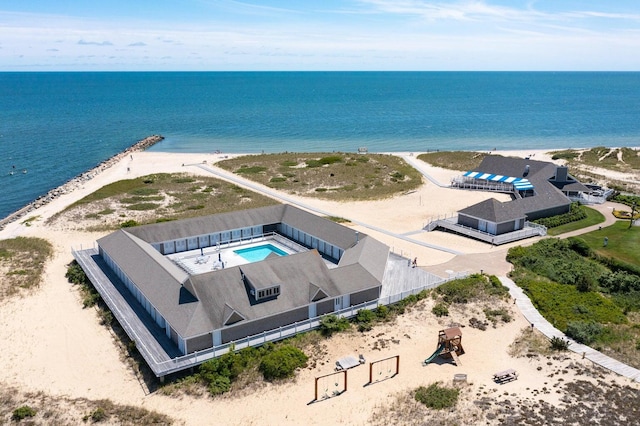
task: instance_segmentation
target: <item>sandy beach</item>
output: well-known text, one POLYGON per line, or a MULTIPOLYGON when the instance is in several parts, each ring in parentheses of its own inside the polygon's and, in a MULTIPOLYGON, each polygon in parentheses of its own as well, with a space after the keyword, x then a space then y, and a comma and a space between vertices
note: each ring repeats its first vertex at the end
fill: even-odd
MULTIPOLYGON (((445 361, 422 366, 422 361, 436 349, 438 331, 452 324, 468 324, 468 319, 482 309, 477 305, 438 320, 431 312, 431 301, 427 300, 397 319, 365 333, 353 332, 336 336, 323 344, 323 351, 311 366, 299 372, 295 380, 282 384, 261 384, 214 399, 208 396, 166 396, 149 390, 126 363, 109 330, 101 324, 95 309, 83 309, 78 291, 65 280, 66 265, 72 261, 71 247, 90 246, 104 234, 84 232, 63 217, 49 225, 46 220, 72 203, 111 182, 161 172, 184 172, 212 176, 196 165, 205 162, 210 165, 233 154, 188 154, 137 152, 124 158, 70 193, 62 195, 26 216, 36 218, 26 223, 22 219, 9 224, 0 233, 0 240, 21 236, 35 236, 49 240, 55 246, 55 254, 48 264, 42 285, 31 292, 0 302, 0 338, 4 343, 0 358, 5 366, 0 374, 0 383, 27 392, 39 392, 72 398, 104 399, 154 410, 169 415, 179 424, 192 425, 332 424, 361 425, 374 423, 401 393, 438 381, 450 383, 455 373, 467 374, 468 392, 485 392, 485 396, 499 398, 505 393, 523 398, 539 399, 558 406, 563 404, 561 393, 542 391, 557 383, 554 375, 562 371, 563 381, 597 379, 580 375, 576 366, 591 367, 591 362, 571 353, 564 353, 557 360, 538 357, 511 357, 509 347, 529 324, 514 305, 510 306, 514 321, 483 331, 467 326, 463 328, 463 342, 466 352, 461 358, 461 367, 445 361), (337 358, 360 353, 369 361, 400 355, 400 375, 368 386, 368 366, 359 366, 349 370, 349 390, 340 396, 313 403, 315 377, 332 372, 337 358), (517 369, 519 379, 503 385, 494 384, 492 374, 508 368, 517 369)), ((353 228, 369 234, 389 245, 393 251, 418 260, 419 267, 440 275, 446 270, 479 272, 478 258, 485 272, 504 276, 510 268, 503 258, 509 245, 498 248, 451 234, 438 232, 412 234, 410 239, 400 239, 391 235, 417 232, 432 218, 452 214, 458 209, 491 197, 507 200, 506 196, 468 191, 462 198, 459 191, 443 188, 424 178, 424 183, 417 191, 382 201, 345 203, 289 196, 306 206, 351 220, 353 228), (450 253, 416 244, 413 240, 454 249, 464 254, 456 256, 450 253), (383 229, 389 233, 376 232, 373 227, 383 229)), ((423 163, 421 170, 443 185, 460 172, 435 168, 423 163)), ((533 156, 534 160, 552 161, 545 151, 496 151, 505 156, 533 156)), ((603 372, 609 382, 639 386, 614 374, 603 372)), ((471 404, 464 409, 470 414, 483 411, 471 404)))

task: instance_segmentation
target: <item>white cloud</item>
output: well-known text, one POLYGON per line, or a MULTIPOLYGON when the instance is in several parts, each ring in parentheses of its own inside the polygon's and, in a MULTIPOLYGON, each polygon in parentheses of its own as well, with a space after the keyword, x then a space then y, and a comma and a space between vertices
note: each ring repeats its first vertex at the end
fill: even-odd
POLYGON ((108 41, 97 42, 93 41, 86 41, 82 39, 78 41, 77 44, 82 45, 104 46, 113 46, 113 43, 112 43, 108 41))

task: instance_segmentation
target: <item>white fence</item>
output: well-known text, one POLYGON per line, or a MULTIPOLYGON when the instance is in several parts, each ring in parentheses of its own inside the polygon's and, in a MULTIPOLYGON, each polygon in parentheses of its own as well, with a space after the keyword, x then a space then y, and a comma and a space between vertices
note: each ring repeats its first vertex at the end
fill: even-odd
MULTIPOLYGON (((292 337, 302 332, 310 331, 319 327, 323 316, 319 316, 305 320, 250 336, 200 351, 195 352, 157 364, 165 375, 186 369, 227 353, 231 350, 237 350, 249 347, 260 346, 268 342, 273 342, 292 337)), ((460 273, 454 277, 450 277, 439 282, 409 290, 393 295, 356 305, 330 313, 341 318, 352 318, 362 309, 374 310, 379 306, 396 303, 409 296, 417 294, 424 290, 432 289, 452 279, 463 278, 460 273)))

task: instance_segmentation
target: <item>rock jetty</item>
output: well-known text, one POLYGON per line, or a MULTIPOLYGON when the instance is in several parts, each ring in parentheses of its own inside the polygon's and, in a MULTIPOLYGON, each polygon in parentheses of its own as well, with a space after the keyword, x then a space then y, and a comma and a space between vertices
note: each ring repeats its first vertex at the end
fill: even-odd
POLYGON ((35 210, 49 203, 62 195, 69 193, 82 186, 84 182, 88 181, 107 169, 111 167, 125 157, 130 155, 135 152, 143 151, 164 139, 162 135, 153 135, 140 140, 121 152, 100 163, 95 167, 74 177, 62 185, 51 190, 17 211, 0 220, 0 231, 8 224, 17 220, 35 210))

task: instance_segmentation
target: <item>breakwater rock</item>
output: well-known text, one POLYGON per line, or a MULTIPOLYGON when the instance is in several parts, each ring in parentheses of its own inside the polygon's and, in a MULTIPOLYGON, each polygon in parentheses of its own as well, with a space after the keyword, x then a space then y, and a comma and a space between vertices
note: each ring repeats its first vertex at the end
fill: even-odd
POLYGON ((153 135, 140 140, 121 152, 100 163, 95 167, 74 177, 62 185, 51 190, 17 211, 0 220, 0 230, 4 228, 7 224, 15 221, 35 210, 49 203, 62 195, 69 193, 82 186, 85 182, 90 180, 102 172, 111 167, 125 157, 137 152, 143 151, 148 148, 165 139, 160 135, 153 135))

